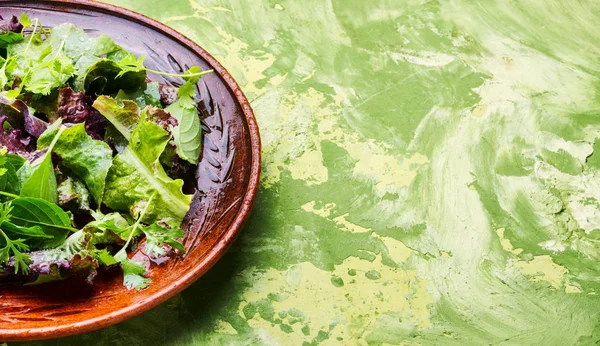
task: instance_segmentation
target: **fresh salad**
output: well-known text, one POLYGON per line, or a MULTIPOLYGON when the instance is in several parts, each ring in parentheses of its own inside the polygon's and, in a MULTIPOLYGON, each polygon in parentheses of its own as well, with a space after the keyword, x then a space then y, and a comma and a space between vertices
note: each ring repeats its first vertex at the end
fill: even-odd
POLYGON ((193 190, 193 171, 201 153, 202 129, 195 100, 197 79, 208 72, 194 66, 178 75, 145 68, 144 57, 135 57, 105 35, 89 36, 83 29, 68 23, 48 29, 23 13, 19 18, 0 19, 0 180, 0 284, 36 284, 76 277, 91 284, 99 270, 122 268, 124 285, 129 289, 144 289, 151 283, 145 276, 146 264, 129 259, 127 251, 137 246, 151 259, 183 254, 181 223, 190 206, 193 190), (178 88, 148 81, 149 73, 180 77, 185 82, 178 88))

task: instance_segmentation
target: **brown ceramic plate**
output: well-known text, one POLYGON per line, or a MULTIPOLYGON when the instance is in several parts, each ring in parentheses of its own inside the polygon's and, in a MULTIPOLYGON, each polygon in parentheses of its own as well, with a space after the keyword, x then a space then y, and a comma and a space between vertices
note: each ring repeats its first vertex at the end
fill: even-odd
MULTIPOLYGON (((50 27, 66 22, 76 24, 92 34, 105 33, 135 55, 147 55, 146 64, 152 69, 170 72, 181 72, 189 66, 197 65, 204 69, 214 69, 215 73, 203 77, 198 84, 200 116, 205 126, 203 155, 197 171, 197 191, 183 226, 188 228, 185 240, 187 252, 184 258, 172 258, 160 263, 153 263, 140 251, 130 255, 149 264, 148 276, 154 281, 147 289, 137 292, 124 289, 121 275, 100 275, 91 287, 71 282, 57 282, 34 287, 16 287, 0 288, 0 341, 19 341, 52 338, 87 332, 114 324, 149 310, 181 291, 205 273, 223 254, 231 244, 248 215, 257 190, 260 167, 260 143, 257 125, 248 101, 231 76, 210 54, 193 42, 169 27, 134 12, 92 1, 0 1, 0 14, 4 17, 26 12, 33 18, 39 18, 44 25, 50 27)), ((163 83, 177 85, 183 83, 180 79, 150 76, 163 83)))

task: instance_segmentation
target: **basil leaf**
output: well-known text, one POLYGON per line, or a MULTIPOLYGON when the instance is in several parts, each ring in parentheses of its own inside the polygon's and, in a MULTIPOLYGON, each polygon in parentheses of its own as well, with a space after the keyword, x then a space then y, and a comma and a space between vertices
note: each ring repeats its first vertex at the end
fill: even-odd
POLYGON ((61 245, 65 240, 68 234, 75 229, 71 225, 71 221, 69 215, 58 206, 43 199, 35 198, 20 197, 11 201, 12 211, 11 222, 18 226, 27 227, 40 227, 44 233, 54 237, 49 240, 45 240, 40 246, 44 248, 51 248, 61 245))
POLYGON ((7 153, 6 156, 8 164, 9 163, 17 170, 21 168, 25 162, 26 160, 22 157, 18 155, 14 154, 7 153))
POLYGON ((16 235, 20 238, 25 238, 27 241, 27 238, 43 238, 50 239, 54 236, 45 234, 41 227, 39 226, 25 227, 16 225, 11 222, 3 222, 0 226, 7 234, 12 235, 16 235))

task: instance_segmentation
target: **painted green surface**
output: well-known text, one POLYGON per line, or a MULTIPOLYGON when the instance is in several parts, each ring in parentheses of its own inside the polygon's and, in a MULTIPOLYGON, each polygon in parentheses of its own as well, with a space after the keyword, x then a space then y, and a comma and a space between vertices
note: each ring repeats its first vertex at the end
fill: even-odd
POLYGON ((153 1, 113 0, 115 4, 134 9, 170 25, 201 44, 228 68, 252 102, 261 129, 264 151, 262 185, 251 220, 232 250, 203 278, 173 300, 137 318, 95 333, 29 345, 364 345, 368 344, 435 345, 589 345, 600 342, 600 210, 600 130, 600 3, 596 1, 477 1, 251 0, 153 1))

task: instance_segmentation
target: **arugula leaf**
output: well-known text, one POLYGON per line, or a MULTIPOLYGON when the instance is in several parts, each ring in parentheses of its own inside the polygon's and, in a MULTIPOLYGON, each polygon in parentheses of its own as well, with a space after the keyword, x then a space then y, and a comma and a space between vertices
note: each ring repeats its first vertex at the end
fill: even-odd
POLYGON ((38 140, 38 148, 45 148, 54 143, 52 147, 48 149, 57 154, 62 158, 61 164, 68 168, 76 176, 83 180, 97 204, 101 204, 105 186, 105 180, 112 163, 112 151, 108 145, 102 141, 92 139, 86 132, 84 122, 65 129, 51 130, 45 132, 38 140), (63 134, 58 134, 61 130, 63 134))
POLYGON ((191 195, 186 195, 182 192, 183 180, 172 180, 165 172, 159 161, 160 156, 171 138, 170 134, 152 122, 145 121, 140 123, 133 131, 128 146, 114 158, 113 165, 109 171, 107 178, 104 203, 115 210, 129 210, 132 215, 136 215, 139 211, 146 206, 150 197, 156 194, 155 201, 149 209, 144 222, 151 223, 158 220, 168 221, 170 225, 178 226, 187 212, 191 202, 191 195))
POLYGON ((184 237, 184 232, 178 227, 174 227, 169 229, 154 222, 152 225, 145 227, 141 227, 142 231, 146 236, 146 244, 145 251, 150 255, 156 257, 164 255, 165 251, 162 244, 166 244, 183 253, 185 252, 183 245, 176 239, 184 237))
POLYGON ((11 200, 12 212, 11 222, 18 226, 25 227, 33 227, 37 226, 41 228, 45 234, 53 236, 52 239, 42 241, 35 247, 44 248, 51 248, 61 245, 71 231, 78 231, 71 226, 71 220, 68 214, 58 206, 43 199, 36 198, 21 197, 11 200))
MULTIPOLYGON (((180 88, 178 92, 179 99, 174 103, 168 106, 165 110, 171 114, 178 122, 177 126, 173 127, 172 132, 177 150, 177 154, 183 159, 193 164, 198 164, 200 154, 202 147, 202 142, 201 137, 202 133, 202 129, 195 101, 196 93, 196 83, 198 82, 199 76, 189 78, 180 88)), ((194 66, 188 71, 191 73, 198 73, 202 71, 198 67, 194 66)))

